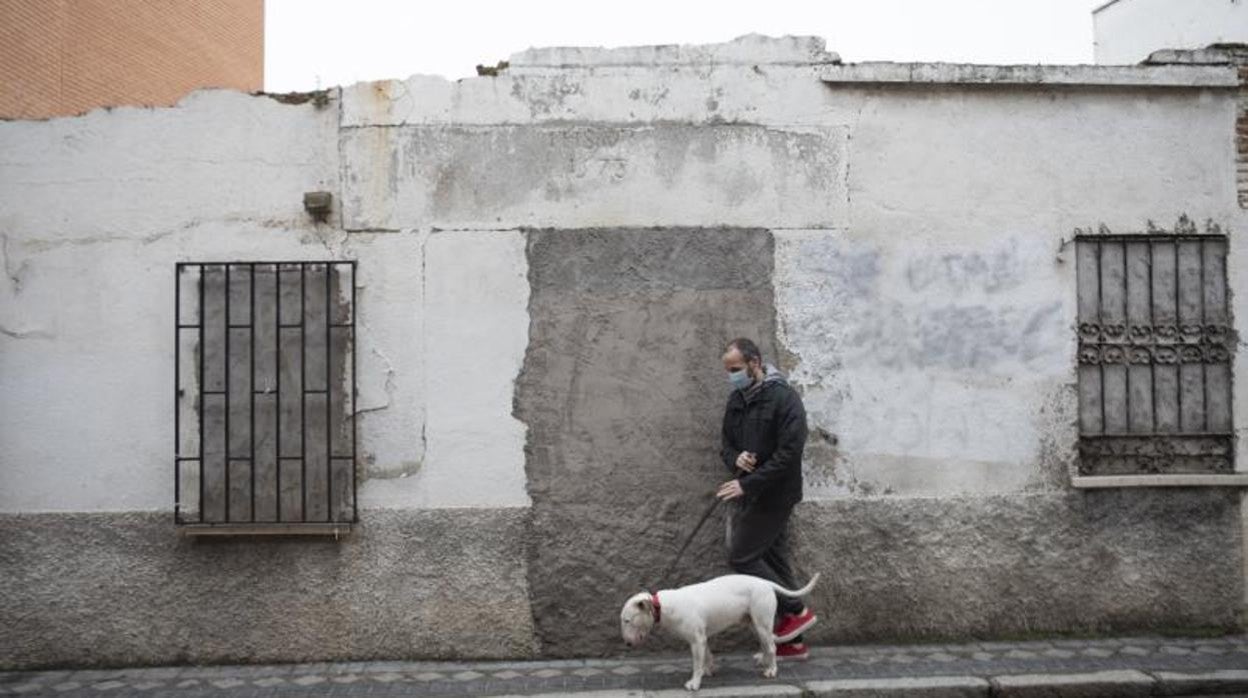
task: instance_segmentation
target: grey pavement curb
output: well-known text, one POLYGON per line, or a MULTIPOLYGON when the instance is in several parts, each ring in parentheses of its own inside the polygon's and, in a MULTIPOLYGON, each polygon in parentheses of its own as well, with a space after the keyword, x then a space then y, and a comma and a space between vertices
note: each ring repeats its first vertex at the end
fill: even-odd
POLYGON ((1210 695, 1240 693, 1248 693, 1248 670, 1219 670, 1205 673, 1186 673, 1163 671, 1152 672, 1158 683, 1158 691, 1156 695, 1167 696, 1210 695))
POLYGON ((927 677, 884 678, 878 679, 854 679, 811 681, 804 684, 808 694, 820 698, 827 696, 838 698, 888 698, 894 696, 908 696, 926 698, 982 698, 989 695, 990 686, 988 681, 982 678, 970 676, 933 676, 927 677))
POLYGON ((1007 698, 1096 698, 1104 696, 1151 696, 1156 682, 1154 678, 1138 670, 1113 670, 1076 674, 1027 674, 996 676, 990 680, 994 697, 1007 698))
POLYGON ((798 685, 784 684, 705 688, 695 693, 679 689, 651 690, 613 690, 534 694, 508 694, 492 698, 676 698, 695 696, 699 698, 787 698, 800 696, 815 698, 1064 698, 1094 697, 1227 695, 1234 693, 1248 693, 1248 670, 1225 670, 1198 673, 1156 672, 1152 675, 1134 670, 1121 670, 1070 674, 1027 674, 995 676, 988 679, 972 676, 941 676, 807 681, 798 685))
POLYGON ((570 693, 566 692, 522 695, 518 694, 509 694, 501 696, 492 696, 488 698, 577 698, 685 698, 689 697, 706 698, 793 698, 805 695, 801 687, 785 684, 776 685, 704 688, 694 693, 683 689, 667 689, 655 691, 637 690, 611 690, 570 693))

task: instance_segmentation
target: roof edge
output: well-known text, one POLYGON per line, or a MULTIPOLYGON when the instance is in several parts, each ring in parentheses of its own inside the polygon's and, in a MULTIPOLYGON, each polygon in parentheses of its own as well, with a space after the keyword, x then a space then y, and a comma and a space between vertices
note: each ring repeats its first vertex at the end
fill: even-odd
POLYGON ((1108 0, 1096 6, 1092 11, 1093 16, 1098 13, 1119 2, 1121 0, 1108 0))
POLYGON ((982 64, 869 62, 823 66, 820 71, 820 79, 827 84, 949 84, 1015 86, 1116 86, 1146 88, 1236 88, 1239 84, 1238 73, 1232 65, 1147 65, 1125 66, 1069 65, 986 65, 982 64))
POLYGON ((839 54, 827 50, 825 41, 822 37, 789 35, 773 37, 755 33, 743 35, 724 43, 621 46, 614 48, 562 46, 531 48, 511 55, 507 62, 509 70, 588 68, 634 66, 684 66, 750 64, 774 64, 819 65, 840 63, 839 54))

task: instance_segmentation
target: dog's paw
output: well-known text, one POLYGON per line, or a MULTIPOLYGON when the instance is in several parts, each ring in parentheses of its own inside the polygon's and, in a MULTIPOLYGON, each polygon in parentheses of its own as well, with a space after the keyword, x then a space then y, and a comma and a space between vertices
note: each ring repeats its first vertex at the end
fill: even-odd
POLYGON ((700 681, 691 679, 684 684, 685 690, 694 691, 698 691, 700 688, 700 681))
POLYGON ((762 676, 765 678, 775 678, 777 675, 777 667, 774 665, 770 666, 763 670, 762 676))

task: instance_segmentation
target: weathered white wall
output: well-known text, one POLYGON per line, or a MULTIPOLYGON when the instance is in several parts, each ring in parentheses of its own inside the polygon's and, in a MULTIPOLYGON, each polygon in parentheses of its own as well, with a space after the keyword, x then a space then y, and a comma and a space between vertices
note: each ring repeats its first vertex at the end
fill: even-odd
MULTIPOLYGON (((194 93, 175 108, 98 110, 84 117, 37 122, 9 122, 0 127, 0 230, 5 277, 0 282, 0 393, 5 401, 0 419, 0 511, 166 510, 172 508, 173 262, 180 261, 359 258, 360 348, 358 355, 361 460, 376 484, 418 471, 425 458, 425 355, 422 350, 424 248, 418 235, 360 233, 347 236, 334 225, 315 225, 301 208, 304 191, 338 190, 337 106, 290 105, 224 91, 194 93)), ((491 494, 488 502, 517 501, 524 494, 514 475, 506 496, 491 494)), ((419 507, 429 499, 412 497, 402 503, 419 507)))
MULTIPOLYGON (((620 588, 618 533, 685 530, 679 499, 701 487, 698 474, 623 516, 576 497, 604 483, 590 479, 551 498, 550 478, 589 471, 577 459, 596 443, 559 411, 564 395, 612 398, 654 388, 648 377, 705 370, 691 385, 724 386, 713 345, 702 365, 688 346, 717 322, 777 328, 782 362, 804 394, 812 427, 798 546, 806 569, 837 570, 838 582, 813 603, 832 610, 821 633, 832 641, 945 633, 1032 632, 1039 617, 1050 631, 1226 624, 1240 593, 1240 519, 1224 489, 1071 493, 1068 471, 1076 444, 1074 228, 1137 231, 1186 216, 1230 228, 1229 274, 1235 316, 1248 318, 1248 215, 1236 205, 1234 123, 1238 79, 1232 67, 838 65, 817 40, 748 38, 722 46, 531 50, 514 56, 503 75, 454 81, 428 77, 355 85, 301 105, 226 92, 198 92, 171 109, 121 109, 43 122, 0 122, 0 514, 56 512, 6 518, 8 558, 21 560, 7 607, 12 661, 23 663, 238 661, 237 627, 260 639, 248 651, 276 660, 462 656, 467 651, 508 658, 606 651, 603 638, 564 624, 553 610, 592 610, 603 596, 549 584, 551 576, 620 588), (338 544, 285 540, 205 546, 171 538, 175 261, 358 259, 357 360, 362 526, 338 544), (618 349, 661 308, 660 344, 681 331, 680 313, 739 291, 721 280, 775 246, 741 285, 776 307, 737 302, 702 313, 666 373, 599 363, 588 381, 571 369, 534 379, 555 345, 572 365, 593 347, 592 331, 563 346, 542 323, 598 308, 575 274, 617 275, 637 320, 610 339, 618 349), (245 603, 201 590, 245 576, 288 581, 310 614, 280 613, 264 594, 245 603), (143 632, 98 649, 117 623, 81 625, 99 603, 116 603, 121 623, 182 640, 151 645, 143 632), (655 271, 714 280, 673 305, 655 271), (304 191, 334 192, 335 214, 316 225, 301 208, 304 191), (121 589, 97 581, 118 566, 141 571, 121 589), (68 574, 59 552, 98 541, 68 574), (570 462, 551 469, 550 442, 561 438, 570 462), (386 634, 342 632, 400 618, 386 634), (709 239, 699 258, 670 248, 709 239), (1022 562, 1014 530, 1023 527, 1030 543, 1022 562)), ((1239 469, 1248 470, 1248 380, 1234 383, 1239 469)), ((706 408, 705 390, 672 394, 671 413, 706 408)), ((659 568, 662 548, 639 546, 629 569, 659 568)), ((607 412, 636 430, 663 418, 607 412)), ((1248 371, 1242 345, 1233 368, 1248 371)))
MULTIPOLYGON (((940 66, 908 66, 917 82, 895 83, 893 67, 863 68, 854 79, 823 81, 834 57, 807 39, 767 44, 751 39, 716 49, 536 50, 517 55, 502 76, 451 82, 431 77, 354 85, 319 108, 224 92, 197 93, 173 109, 100 111, 78 118, 0 124, 0 228, 5 275, 0 285, 0 511, 166 509, 171 506, 172 265, 178 260, 346 257, 360 259, 359 404, 364 507, 525 506, 524 427, 512 417, 513 385, 527 346, 529 292, 522 227, 735 225, 775 231, 777 316, 816 428, 837 442, 831 472, 812 472, 812 497, 871 492, 930 495, 1060 488, 1074 436, 1074 271, 1070 238, 1076 225, 1141 230, 1149 219, 1168 226, 1182 213, 1227 224, 1234 217, 1233 90, 1197 80, 1183 88, 1184 68, 1140 69, 1128 87, 1068 86, 1121 80, 1119 72, 1032 71, 1023 86, 927 85, 950 71, 940 66), (302 193, 332 190, 341 209, 329 224, 313 225, 301 208, 302 193), (1165 74, 1166 88, 1152 89, 1148 76, 1165 74)), ((1242 288, 1243 242, 1232 236, 1232 288, 1242 288)), ((1237 384, 1236 425, 1248 424, 1242 380, 1237 384)))
POLYGON ((1093 11, 1095 60, 1099 64, 1133 64, 1144 60, 1152 52, 1161 49, 1198 49, 1217 43, 1248 43, 1248 5, 1241 0, 1115 0, 1093 11))
POLYGON ((813 470, 810 489, 813 496, 858 493, 934 494, 1017 491, 1038 480, 1046 443, 1070 441, 1062 414, 1074 408, 1069 389, 1073 344, 1069 330, 1074 311, 1073 276, 1055 262, 1056 245, 1041 238, 1005 235, 978 245, 951 231, 947 240, 825 231, 787 231, 778 235, 777 302, 784 344, 800 358, 792 378, 803 387, 811 424, 836 437, 839 455, 832 472, 813 470))
MULTIPOLYGON (((415 423, 405 434, 385 441, 421 440, 425 452, 422 462, 393 478, 365 480, 360 491, 362 507, 502 507, 527 505, 524 464, 525 427, 512 416, 513 385, 522 365, 528 341, 528 286, 524 236, 517 230, 492 231, 444 231, 422 236, 424 243, 420 262, 424 280, 423 303, 396 308, 396 313, 421 315, 422 336, 414 337, 410 349, 420 367, 419 385, 413 390, 424 397, 423 433, 415 423)), ((394 377, 399 390, 412 390, 408 379, 394 377)))
MULTIPOLYGON (((1248 260, 1248 239, 1243 233, 1248 230, 1248 208, 1236 208, 1232 215, 1227 268, 1230 310, 1240 337, 1232 364, 1232 391, 1233 423, 1236 435, 1236 471, 1248 473, 1248 407, 1248 381, 1242 377, 1248 376, 1248 353, 1245 349, 1243 319, 1248 317, 1248 271, 1243 260, 1248 260)), ((1248 488, 1241 491, 1240 505, 1243 576, 1243 609, 1248 609, 1248 488)), ((1241 611, 1241 620, 1248 624, 1248 611, 1241 611)))
POLYGON ((0 282, 0 466, 0 511, 172 509, 173 262, 185 259, 244 259, 269 256, 325 257, 327 233, 305 223, 301 193, 336 186, 335 111, 288 106, 227 91, 193 94, 175 108, 97 110, 83 117, 0 124, 0 239, 5 273, 0 282))
POLYGON ((1072 229, 1104 224, 1117 231, 1143 230, 1150 219, 1168 227, 1183 212, 1227 222, 1234 196, 1231 95, 980 90, 946 91, 941 97, 902 89, 845 96, 863 100, 861 115, 850 131, 850 225, 843 230, 782 233, 777 252, 778 311, 787 346, 800 358, 794 378, 805 386, 813 423, 838 437, 837 471, 812 473, 816 492, 828 494, 856 491, 925 494, 1011 491, 1062 486, 1074 436, 1075 281, 1072 229))

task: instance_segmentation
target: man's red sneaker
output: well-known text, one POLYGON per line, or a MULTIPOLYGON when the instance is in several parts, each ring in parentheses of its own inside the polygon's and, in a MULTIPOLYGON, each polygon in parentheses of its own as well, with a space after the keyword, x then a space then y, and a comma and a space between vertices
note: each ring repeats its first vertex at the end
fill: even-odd
POLYGON ((787 643, 800 635, 807 630, 816 622, 817 618, 813 612, 807 609, 803 614, 786 614, 774 628, 776 643, 787 643))
POLYGON ((809 656, 808 647, 803 643, 785 643, 776 646, 776 655, 777 661, 785 661, 806 660, 809 656))

